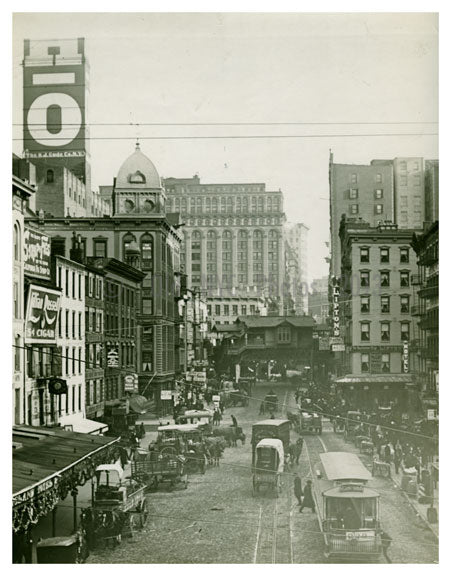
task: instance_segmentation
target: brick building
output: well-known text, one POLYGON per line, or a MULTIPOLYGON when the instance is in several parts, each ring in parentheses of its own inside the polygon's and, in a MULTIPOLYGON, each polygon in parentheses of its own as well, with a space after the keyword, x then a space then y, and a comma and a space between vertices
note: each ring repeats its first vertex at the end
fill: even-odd
POLYGON ((438 410, 439 355, 439 247, 438 220, 430 225, 426 225, 423 234, 415 234, 412 242, 412 246, 417 256, 419 269, 418 284, 418 290, 415 296, 416 302, 414 311, 419 320, 419 337, 415 342, 419 357, 418 380, 421 387, 423 404, 425 409, 438 410))
POLYGON ((411 312, 414 292, 413 283, 418 271, 411 244, 412 230, 400 229, 394 224, 380 225, 376 227, 360 220, 343 220, 340 230, 342 262, 340 308, 341 325, 346 349, 342 359, 342 373, 346 375, 337 380, 337 384, 352 403, 361 407, 373 408, 377 402, 381 407, 393 403, 416 408, 416 396, 410 393, 414 388, 415 359, 411 349, 411 342, 416 336, 415 322, 411 312))

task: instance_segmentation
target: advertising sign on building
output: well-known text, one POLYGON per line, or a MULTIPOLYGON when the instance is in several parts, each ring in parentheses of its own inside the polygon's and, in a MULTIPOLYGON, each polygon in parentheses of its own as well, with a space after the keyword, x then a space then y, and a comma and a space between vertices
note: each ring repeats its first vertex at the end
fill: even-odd
POLYGON ((172 390, 161 390, 160 395, 161 400, 171 400, 172 396, 172 390))
POLYGON ((332 344, 331 348, 332 350, 332 352, 345 352, 345 345, 343 344, 332 344))
POLYGON ((338 337, 340 336, 340 318, 339 314, 340 312, 339 308, 340 290, 339 280, 335 278, 333 282, 332 295, 333 309, 332 313, 333 325, 333 336, 338 337))
POLYGON ((124 391, 127 392, 134 392, 138 391, 138 375, 136 374, 126 374, 124 377, 124 391))
POLYGON ((192 375, 192 381, 195 382, 200 383, 204 383, 207 381, 206 374, 205 372, 201 372, 197 371, 199 372, 194 372, 192 375))
POLYGON ((118 346, 116 345, 110 345, 108 346, 107 347, 107 367, 112 367, 116 368, 119 367, 119 355, 118 346))
POLYGON ((403 344, 403 353, 402 358, 403 372, 408 374, 409 370, 409 345, 406 341, 403 344))
POLYGON ((37 231, 25 227, 24 234, 24 273, 31 276, 48 280, 50 279, 50 259, 51 247, 49 237, 37 231))
POLYGON ((319 351, 325 351, 329 350, 330 345, 329 338, 330 337, 319 337, 319 351))
POLYGON ((56 333, 58 316, 60 309, 61 292, 55 290, 32 285, 30 285, 29 290, 26 317, 25 343, 34 344, 56 344, 56 333))

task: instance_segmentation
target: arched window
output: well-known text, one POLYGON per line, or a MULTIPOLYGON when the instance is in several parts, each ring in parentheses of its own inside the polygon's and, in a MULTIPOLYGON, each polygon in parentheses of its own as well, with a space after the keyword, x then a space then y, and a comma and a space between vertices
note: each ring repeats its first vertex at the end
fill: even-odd
POLYGON ((49 183, 54 183, 54 171, 50 169, 46 171, 46 182, 49 183))
POLYGON ((232 236, 231 231, 227 230, 225 230, 222 235, 223 239, 225 239, 230 240, 232 236))
POLYGON ((128 248, 132 242, 136 242, 136 237, 131 233, 129 232, 124 235, 123 240, 123 259, 125 262, 126 252, 128 248))
POLYGON ((263 196, 259 196, 258 199, 258 211, 259 213, 263 212, 263 203, 264 199, 263 196))
POLYGON ((233 208, 233 201, 232 197, 227 197, 227 212, 230 213, 232 212, 233 208))
POLYGON ((211 211, 211 198, 207 197, 206 199, 205 197, 205 209, 206 213, 210 213, 211 211))
POLYGON ((21 261, 21 243, 20 232, 18 224, 14 224, 13 235, 14 257, 15 262, 16 261, 21 261))
POLYGON ((141 238, 141 249, 142 265, 142 269, 148 271, 152 271, 153 267, 153 238, 148 233, 141 238))
POLYGON ((207 239, 210 240, 216 240, 216 231, 212 230, 209 230, 207 233, 207 239))

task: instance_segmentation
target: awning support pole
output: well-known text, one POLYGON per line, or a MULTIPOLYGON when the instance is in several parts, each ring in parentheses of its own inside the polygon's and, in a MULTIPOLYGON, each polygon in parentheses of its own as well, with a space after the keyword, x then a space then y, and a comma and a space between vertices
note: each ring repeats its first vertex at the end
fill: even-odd
POLYGON ((56 505, 53 509, 52 514, 52 537, 55 537, 56 535, 56 519, 57 511, 57 507, 56 505))
POLYGON ((73 531, 76 532, 78 526, 77 505, 77 496, 78 492, 77 488, 74 488, 71 493, 71 494, 73 498, 73 531))

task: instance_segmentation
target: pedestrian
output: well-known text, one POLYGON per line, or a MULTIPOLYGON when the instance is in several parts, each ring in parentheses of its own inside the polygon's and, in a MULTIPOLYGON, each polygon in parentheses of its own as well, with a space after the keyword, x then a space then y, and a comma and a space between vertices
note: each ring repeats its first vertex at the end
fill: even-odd
POLYGON ((231 415, 232 425, 236 429, 238 427, 238 423, 236 417, 233 415, 231 415))
POLYGON ((384 448, 384 459, 386 463, 390 464, 391 460, 391 448, 389 443, 387 441, 387 443, 384 448))
POLYGON ((275 419, 275 416, 273 412, 271 412, 270 419, 275 419))
POLYGON ((392 540, 392 539, 387 532, 383 531, 381 533, 381 537, 382 551, 387 563, 392 563, 391 559, 388 555, 388 550, 391 544, 392 540))
POLYGON ((145 427, 143 422, 141 422, 140 429, 140 439, 144 438, 146 433, 145 427))
POLYGON ((311 480, 307 480, 307 482, 303 492, 303 498, 302 503, 300 509, 300 513, 302 513, 303 509, 306 508, 310 508, 313 513, 315 512, 315 504, 313 496, 312 487, 312 482, 311 480))
POLYGON ((299 506, 303 505, 302 504, 302 497, 303 493, 302 486, 302 480, 298 473, 295 477, 294 482, 294 494, 298 502, 299 506))
POLYGON ((299 460, 301 455, 304 441, 302 437, 299 437, 296 442, 296 464, 299 464, 299 460))
POLYGON ((402 461, 402 451, 399 446, 396 446, 394 453, 394 459, 395 473, 397 474, 399 473, 399 469, 402 461))

